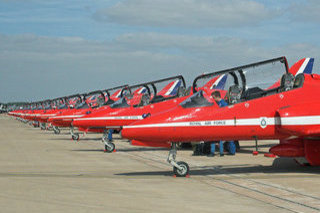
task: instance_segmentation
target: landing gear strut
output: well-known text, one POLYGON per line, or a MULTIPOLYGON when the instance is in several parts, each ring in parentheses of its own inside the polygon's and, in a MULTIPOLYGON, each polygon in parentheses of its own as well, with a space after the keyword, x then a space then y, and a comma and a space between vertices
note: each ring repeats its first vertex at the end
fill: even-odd
POLYGON ((74 133, 74 128, 72 125, 70 128, 70 133, 72 137, 72 140, 79 140, 80 138, 79 134, 78 133, 74 133))
POLYGON ((189 176, 189 168, 188 164, 182 161, 177 162, 175 159, 176 159, 177 151, 177 144, 175 143, 171 143, 171 148, 169 152, 168 159, 167 157, 167 162, 171 164, 173 167, 173 171, 176 176, 181 177, 186 177, 188 174, 189 176))
POLYGON ((46 130, 46 123, 40 123, 40 129, 42 130, 46 130))
POLYGON ((55 126, 53 126, 53 130, 55 134, 60 134, 60 130, 59 127, 55 126))
POLYGON ((105 131, 102 138, 102 141, 105 145, 105 152, 109 152, 110 153, 114 151, 115 149, 115 145, 116 144, 112 143, 112 137, 113 129, 108 129, 110 130, 105 131))

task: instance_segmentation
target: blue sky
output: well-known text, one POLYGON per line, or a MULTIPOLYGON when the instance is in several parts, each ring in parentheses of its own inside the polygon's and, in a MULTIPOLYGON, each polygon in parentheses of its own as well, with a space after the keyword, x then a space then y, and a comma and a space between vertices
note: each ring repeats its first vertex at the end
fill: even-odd
POLYGON ((182 73, 189 81, 205 70, 219 69, 284 55, 288 58, 290 64, 302 57, 315 57, 315 71, 318 66, 317 58, 320 52, 319 40, 320 26, 320 3, 316 0, 255 0, 144 0, 76 1, 50 0, 46 1, 36 0, 0 0, 0 102, 23 100, 29 101, 106 88, 129 82, 135 83, 182 73))

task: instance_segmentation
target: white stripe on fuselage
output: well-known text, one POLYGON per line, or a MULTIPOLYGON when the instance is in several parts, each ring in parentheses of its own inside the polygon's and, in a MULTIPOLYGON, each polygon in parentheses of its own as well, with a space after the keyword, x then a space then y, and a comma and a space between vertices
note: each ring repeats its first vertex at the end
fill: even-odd
POLYGON ((295 117, 290 117, 282 118, 281 121, 281 125, 316 125, 320 124, 320 116, 299 116, 295 117))
POLYGON ((271 125, 284 125, 282 126, 291 125, 320 125, 320 116, 299 116, 297 117, 287 117, 283 118, 275 117, 265 117, 245 119, 239 119, 217 120, 197 121, 183 122, 163 123, 151 124, 139 125, 125 126, 122 128, 141 128, 164 127, 186 127, 195 126, 193 127, 202 126, 258 126, 265 127, 271 125))
POLYGON ((140 120, 144 118, 141 116, 112 116, 110 117, 98 117, 84 118, 80 118, 76 120, 140 120))
POLYGON ((56 116, 52 118, 72 118, 74 117, 79 118, 77 117, 82 117, 85 115, 66 115, 62 116, 56 116))

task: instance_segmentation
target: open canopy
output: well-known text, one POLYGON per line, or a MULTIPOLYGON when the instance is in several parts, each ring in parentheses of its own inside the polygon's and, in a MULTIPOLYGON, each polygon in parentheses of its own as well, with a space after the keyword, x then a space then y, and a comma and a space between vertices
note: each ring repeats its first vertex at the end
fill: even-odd
POLYGON ((211 95, 198 91, 204 90, 204 86, 200 83, 207 83, 211 79, 216 79, 215 82, 219 82, 223 81, 223 88, 219 83, 210 85, 210 91, 218 90, 222 94, 226 94, 225 98, 229 104, 237 103, 243 101, 261 97, 279 92, 281 88, 285 86, 283 83, 280 85, 274 86, 276 82, 291 74, 288 73, 288 65, 285 57, 281 57, 258 62, 229 69, 214 72, 201 75, 196 78, 193 83, 193 90, 195 94, 183 102, 181 106, 185 108, 207 106, 212 105, 207 97, 211 95))

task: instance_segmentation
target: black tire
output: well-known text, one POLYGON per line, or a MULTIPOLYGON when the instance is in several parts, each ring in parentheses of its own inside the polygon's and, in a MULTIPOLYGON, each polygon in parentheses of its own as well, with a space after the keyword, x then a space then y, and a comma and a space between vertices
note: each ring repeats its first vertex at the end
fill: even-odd
POLYGON ((109 143, 109 146, 105 145, 105 151, 109 153, 113 152, 115 149, 115 144, 113 143, 109 143))
POLYGON ((301 166, 306 167, 311 166, 311 164, 307 162, 302 163, 302 161, 301 163, 298 159, 294 159, 295 163, 301 166))
POLYGON ((73 134, 72 137, 73 140, 79 140, 79 134, 73 134))
POLYGON ((178 164, 178 165, 184 168, 182 169, 184 170, 180 170, 175 167, 173 167, 173 171, 176 176, 179 177, 187 177, 185 176, 189 175, 189 168, 188 164, 182 161, 176 163, 178 164))

